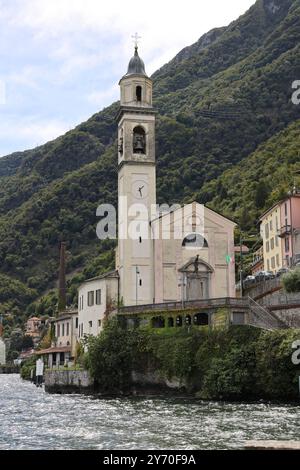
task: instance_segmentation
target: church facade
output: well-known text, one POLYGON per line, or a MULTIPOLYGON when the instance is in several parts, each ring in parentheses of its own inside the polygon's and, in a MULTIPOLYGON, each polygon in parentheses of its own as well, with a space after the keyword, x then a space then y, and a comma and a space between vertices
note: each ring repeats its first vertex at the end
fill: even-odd
POLYGON ((120 278, 120 296, 124 306, 218 297, 235 297, 234 236, 234 223, 213 211, 195 202, 182 208, 173 208, 169 211, 163 210, 156 206, 155 110, 152 103, 153 82, 146 74, 144 65, 136 46, 134 56, 130 61, 127 73, 120 81, 120 109, 118 115, 118 182, 119 214, 118 229, 119 237, 116 267, 120 278), (138 211, 141 229, 133 237, 127 228, 135 222, 138 211))
POLYGON ((155 304, 163 302, 235 297, 234 231, 236 224, 219 214, 196 202, 180 207, 158 207, 156 203, 156 175, 155 130, 156 112, 152 104, 153 82, 146 74, 144 63, 140 57, 136 46, 134 55, 130 61, 127 73, 120 79, 120 108, 117 116, 118 126, 118 244, 116 252, 116 271, 92 280, 87 280, 79 289, 79 318, 80 336, 101 330, 104 318, 114 305, 130 306, 155 304), (104 300, 109 297, 109 304, 104 300), (99 305, 97 309, 97 297, 99 305))

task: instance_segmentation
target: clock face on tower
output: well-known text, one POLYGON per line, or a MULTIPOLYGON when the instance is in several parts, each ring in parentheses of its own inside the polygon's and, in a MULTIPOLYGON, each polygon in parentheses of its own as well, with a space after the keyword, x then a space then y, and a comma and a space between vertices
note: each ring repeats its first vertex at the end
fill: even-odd
POLYGON ((146 198, 148 195, 148 183, 144 181, 140 180, 137 180, 133 182, 132 187, 132 194, 134 198, 138 200, 142 200, 146 198))

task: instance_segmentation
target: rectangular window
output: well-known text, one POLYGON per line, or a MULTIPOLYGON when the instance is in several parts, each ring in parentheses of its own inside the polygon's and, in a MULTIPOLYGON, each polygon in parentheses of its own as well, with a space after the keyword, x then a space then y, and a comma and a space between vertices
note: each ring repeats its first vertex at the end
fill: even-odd
POLYGON ((276 262, 278 268, 280 264, 279 256, 277 253, 276 258, 276 262))
POLYGON ((66 334, 68 337, 69 335, 69 321, 66 325, 66 331, 67 329, 66 334))
POLYGON ((285 251, 288 252, 290 247, 289 240, 289 239, 287 236, 285 239, 285 251))
POLYGON ((102 322, 100 321, 102 320, 98 320, 98 327, 101 327, 102 322))
POLYGON ((60 325, 57 325, 57 337, 60 337, 60 325))
POLYGON ((270 262, 271 261, 267 260, 267 270, 270 271, 270 262))
POLYGON ((142 237, 140 235, 139 240, 140 245, 142 242, 142 237))
POLYGON ((89 321, 89 327, 92 328, 92 321, 89 321))
POLYGON ((139 280, 139 285, 142 286, 142 279, 139 280))
POLYGON ((268 222, 265 226, 265 236, 268 240, 269 236, 269 227, 268 222))
POLYGON ((279 245, 279 240, 278 236, 275 237, 275 242, 277 248, 279 245))
POLYGON ((278 230, 279 229, 278 224, 278 218, 276 215, 276 230, 278 230))
POLYGON ((65 334, 65 324, 62 324, 62 335, 64 338, 65 334))
POLYGON ((270 226, 270 231, 274 230, 273 229, 273 224, 272 219, 269 224, 270 226))
POLYGON ((97 290, 96 291, 96 305, 101 305, 101 289, 97 290))
POLYGON ((287 203, 285 203, 285 216, 287 216, 287 203))
POLYGON ((270 247, 269 240, 266 245, 266 251, 269 252, 270 251, 270 247))
POLYGON ((89 293, 88 291, 88 305, 89 307, 94 305, 94 291, 90 291, 89 293))
POLYGON ((275 269, 275 257, 272 257, 271 261, 271 265, 272 269, 275 269))
POLYGON ((78 327, 78 316, 75 321, 75 326, 77 330, 78 327))
POLYGON ((275 245, 274 244, 274 238, 272 238, 271 241, 271 249, 273 250, 275 245))

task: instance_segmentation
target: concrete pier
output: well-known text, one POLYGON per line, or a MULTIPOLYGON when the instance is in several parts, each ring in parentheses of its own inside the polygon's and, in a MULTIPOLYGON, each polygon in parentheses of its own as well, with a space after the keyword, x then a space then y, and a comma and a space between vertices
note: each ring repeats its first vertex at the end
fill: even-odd
POLYGON ((245 449, 250 450, 300 450, 300 441, 286 441, 264 440, 253 440, 251 441, 246 441, 245 444, 245 449))

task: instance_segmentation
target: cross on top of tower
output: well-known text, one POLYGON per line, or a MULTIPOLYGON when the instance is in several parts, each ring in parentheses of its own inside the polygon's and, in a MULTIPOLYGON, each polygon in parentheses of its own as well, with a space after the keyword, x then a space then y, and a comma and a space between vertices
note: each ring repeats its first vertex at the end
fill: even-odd
POLYGON ((136 51, 138 48, 139 43, 139 39, 141 39, 141 35, 140 37, 137 32, 136 32, 134 36, 132 36, 132 38, 134 41, 136 51))

